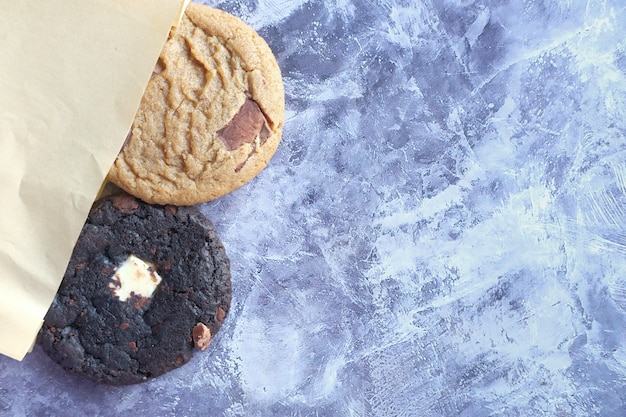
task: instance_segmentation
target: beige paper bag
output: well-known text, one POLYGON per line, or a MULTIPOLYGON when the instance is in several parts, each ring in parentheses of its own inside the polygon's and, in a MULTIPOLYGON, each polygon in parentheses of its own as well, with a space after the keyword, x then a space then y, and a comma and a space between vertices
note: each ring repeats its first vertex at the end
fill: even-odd
POLYGON ((0 0, 0 150, 0 353, 21 360, 30 348, 60 283, 76 240, 93 201, 128 132, 143 92, 170 28, 189 1, 171 0, 0 0))

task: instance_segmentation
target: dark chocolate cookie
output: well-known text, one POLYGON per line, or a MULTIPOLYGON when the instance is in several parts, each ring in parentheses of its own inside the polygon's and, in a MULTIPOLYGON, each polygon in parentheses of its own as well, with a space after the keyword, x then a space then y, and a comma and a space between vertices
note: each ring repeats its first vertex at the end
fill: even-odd
POLYGON ((103 199, 95 203, 78 240, 60 287, 39 334, 38 341, 48 355, 66 369, 106 384, 119 385, 138 383, 165 373, 189 361, 195 348, 203 351, 221 326, 229 310, 232 292, 229 260, 212 224, 196 208, 150 205, 125 194, 103 199))

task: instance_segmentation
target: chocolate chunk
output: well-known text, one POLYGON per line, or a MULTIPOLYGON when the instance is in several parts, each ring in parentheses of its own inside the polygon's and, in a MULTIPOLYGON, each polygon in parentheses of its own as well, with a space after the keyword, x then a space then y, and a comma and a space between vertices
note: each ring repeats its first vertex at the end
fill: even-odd
POLYGON ((247 98, 244 103, 232 119, 221 129, 217 131, 217 135, 230 152, 247 143, 253 143, 258 136, 262 145, 271 134, 266 118, 260 108, 254 100, 247 98))
POLYGON ((139 204, 137 200, 133 197, 127 194, 121 194, 114 197, 113 201, 113 205, 121 212, 127 214, 131 214, 138 208, 139 204))
POLYGON ((212 338, 212 335, 210 330, 207 326, 202 323, 197 323, 193 330, 193 337, 194 343, 197 348, 202 351, 206 350, 210 343, 212 338))
POLYGON ((223 322, 225 318, 226 314, 226 313, 222 307, 218 306, 216 312, 216 318, 219 322, 223 322))

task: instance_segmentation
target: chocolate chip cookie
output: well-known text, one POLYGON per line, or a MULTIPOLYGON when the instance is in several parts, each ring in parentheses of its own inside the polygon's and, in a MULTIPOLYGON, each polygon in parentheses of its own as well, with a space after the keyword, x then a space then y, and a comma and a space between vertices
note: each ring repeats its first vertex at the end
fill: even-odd
POLYGON ((38 336, 38 341, 49 356, 68 370, 105 384, 118 385, 138 383, 163 374, 188 362, 195 350, 205 350, 221 326, 230 308, 232 290, 229 260, 212 224, 195 207, 183 207, 150 205, 126 194, 120 194, 96 202, 81 233, 59 289, 38 336))
POLYGON ((284 90, 279 67, 273 54, 266 42, 249 26, 239 19, 225 12, 203 5, 191 3, 178 27, 172 30, 146 89, 125 144, 108 175, 109 180, 129 193, 147 202, 161 204, 192 205, 212 200, 238 188, 256 176, 266 165, 276 150, 281 138, 284 119, 284 90))

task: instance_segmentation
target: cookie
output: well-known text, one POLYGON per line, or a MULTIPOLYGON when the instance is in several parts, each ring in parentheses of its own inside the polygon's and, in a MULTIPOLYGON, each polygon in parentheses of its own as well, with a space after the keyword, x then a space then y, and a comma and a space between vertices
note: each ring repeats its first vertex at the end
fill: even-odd
POLYGON ((98 201, 94 204, 78 240, 57 294, 46 316, 37 340, 47 354, 66 369, 102 383, 117 385, 139 383, 163 374, 188 362, 195 350, 204 350, 218 331, 229 311, 232 291, 229 260, 212 224, 196 208, 150 205, 126 194, 121 194, 98 201))
POLYGON ((266 165, 275 152, 280 141, 284 119, 284 91, 280 70, 275 58, 267 43, 250 27, 239 19, 225 12, 203 5, 191 3, 178 27, 173 29, 162 51, 144 95, 125 144, 109 172, 108 179, 127 192, 147 202, 160 204, 193 205, 212 200, 240 187, 257 175, 266 165))

